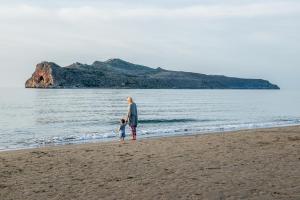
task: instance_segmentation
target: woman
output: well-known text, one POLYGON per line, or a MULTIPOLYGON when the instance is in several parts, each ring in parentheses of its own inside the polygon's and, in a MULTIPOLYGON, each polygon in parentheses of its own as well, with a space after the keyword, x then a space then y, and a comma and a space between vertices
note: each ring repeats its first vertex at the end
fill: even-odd
POLYGON ((133 101, 132 97, 128 97, 127 99, 128 105, 128 109, 127 120, 126 120, 131 128, 132 136, 132 140, 136 140, 136 129, 138 122, 137 106, 136 105, 133 101))

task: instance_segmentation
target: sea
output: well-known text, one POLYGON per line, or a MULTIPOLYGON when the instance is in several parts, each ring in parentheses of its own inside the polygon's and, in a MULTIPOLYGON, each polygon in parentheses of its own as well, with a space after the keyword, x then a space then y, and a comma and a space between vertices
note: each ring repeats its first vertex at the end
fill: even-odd
MULTIPOLYGON (((127 114, 127 97, 132 96, 138 107, 139 123, 137 131, 138 139, 147 138, 209 133, 249 129, 300 125, 300 92, 295 90, 198 90, 176 89, 36 89, 14 88, 0 88, 0 151, 32 148, 46 146, 74 144, 118 140, 118 133, 119 121, 127 114)), ((127 139, 130 139, 130 128, 126 128, 127 139)))

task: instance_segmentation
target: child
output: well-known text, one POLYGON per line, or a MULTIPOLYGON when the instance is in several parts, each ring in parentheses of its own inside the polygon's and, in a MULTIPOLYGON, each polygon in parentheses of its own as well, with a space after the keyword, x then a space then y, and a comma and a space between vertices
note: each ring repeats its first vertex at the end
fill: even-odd
POLYGON ((121 119, 120 122, 120 126, 118 132, 119 130, 120 141, 123 143, 125 143, 125 131, 126 123, 125 119, 121 119))

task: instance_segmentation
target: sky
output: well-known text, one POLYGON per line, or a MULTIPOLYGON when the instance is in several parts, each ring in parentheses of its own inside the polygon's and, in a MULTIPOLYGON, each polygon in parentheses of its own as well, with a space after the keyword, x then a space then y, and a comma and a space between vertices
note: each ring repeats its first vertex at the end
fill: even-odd
POLYGON ((49 61, 54 62, 61 66, 66 66, 76 62, 90 64, 97 60, 102 61, 112 58, 120 58, 127 61, 152 67, 161 67, 171 70, 176 70, 250 78, 263 78, 277 84, 284 89, 300 89, 300 0, 150 0, 87 0, 83 1, 75 0, 56 0, 46 1, 30 0, 26 1, 14 0, 6 1, 0 0, 0 87, 24 87, 25 81, 32 75, 36 64, 42 61, 49 61))

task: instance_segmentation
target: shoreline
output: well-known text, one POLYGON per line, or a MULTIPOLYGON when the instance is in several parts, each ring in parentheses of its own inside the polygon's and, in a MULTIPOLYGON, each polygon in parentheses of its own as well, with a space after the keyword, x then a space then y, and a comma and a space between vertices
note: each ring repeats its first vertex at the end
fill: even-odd
POLYGON ((60 199, 72 200, 92 199, 219 199, 300 199, 300 187, 299 183, 300 175, 300 126, 290 126, 277 128, 257 129, 239 131, 156 138, 142 139, 135 142, 128 141, 123 145, 116 141, 110 142, 69 145, 0 152, 0 176, 1 180, 0 187, 0 199, 6 200, 10 199, 19 200, 60 199))
MULTIPOLYGON (((218 134, 223 134, 240 131, 256 130, 267 129, 279 128, 294 127, 300 127, 300 124, 282 124, 282 125, 262 127, 246 128, 238 128, 233 130, 231 129, 226 130, 224 129, 210 131, 196 132, 183 132, 178 134, 162 135, 152 135, 148 136, 144 135, 141 136, 137 135, 138 137, 138 141, 152 139, 156 139, 174 137, 194 136, 197 135, 218 134)), ((44 145, 20 148, 2 149, 0 149, 0 153, 2 152, 19 151, 37 149, 42 148, 46 148, 75 145, 85 145, 97 143, 113 143, 117 141, 118 141, 118 137, 114 137, 112 138, 108 138, 92 140, 72 141, 69 143, 64 143, 48 144, 44 145)), ((130 134, 127 133, 125 140, 125 141, 129 141, 131 137, 130 134)))

